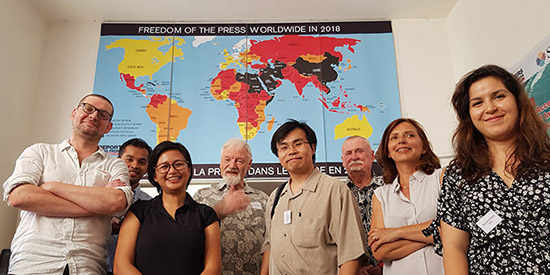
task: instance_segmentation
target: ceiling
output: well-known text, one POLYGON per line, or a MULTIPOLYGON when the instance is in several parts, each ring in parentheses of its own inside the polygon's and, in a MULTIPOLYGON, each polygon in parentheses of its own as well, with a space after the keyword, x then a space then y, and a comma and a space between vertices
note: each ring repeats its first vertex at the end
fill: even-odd
POLYGON ((276 23, 283 22, 378 20, 422 18, 446 18, 454 6, 457 0, 315 0, 188 0, 158 0, 152 1, 138 0, 26 0, 40 14, 48 21, 86 21, 90 20, 107 21, 131 21, 135 22, 152 21, 205 22, 272 22, 276 23))

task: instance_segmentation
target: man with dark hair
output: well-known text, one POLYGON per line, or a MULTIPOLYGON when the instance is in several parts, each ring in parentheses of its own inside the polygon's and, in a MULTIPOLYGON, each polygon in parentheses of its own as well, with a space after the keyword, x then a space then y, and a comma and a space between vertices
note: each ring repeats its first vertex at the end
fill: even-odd
MULTIPOLYGON (((152 149, 143 139, 137 138, 133 138, 125 142, 120 146, 119 151, 118 157, 125 161, 129 169, 130 184, 135 193, 144 193, 139 188, 139 182, 143 177, 147 171, 148 159, 152 149)), ((147 195, 147 197, 151 197, 147 195)))
POLYGON ((314 158, 317 142, 315 133, 306 123, 291 120, 278 127, 271 140, 271 148, 283 167, 289 172, 290 178, 282 189, 274 191, 269 198, 265 216, 266 222, 266 231, 264 244, 262 248, 263 253, 261 274, 356 274, 359 268, 361 258, 365 255, 365 238, 354 197, 344 183, 321 172, 314 167, 314 158))
MULTIPOLYGON (((141 190, 139 186, 139 183, 147 171, 148 159, 152 149, 143 139, 136 138, 125 141, 120 147, 118 157, 124 161, 128 167, 131 187, 134 195, 132 204, 139 200, 150 200, 151 196, 141 190)), ((112 227, 111 237, 107 246, 107 255, 108 271, 113 272, 113 264, 120 227, 122 220, 114 216, 111 221, 112 227)))
POLYGON ((105 260, 107 242, 109 238, 111 228, 110 224, 111 216, 121 216, 132 202, 132 193, 128 181, 128 169, 122 160, 109 157, 98 145, 101 138, 111 130, 112 126, 111 120, 114 109, 110 101, 101 95, 91 94, 84 97, 71 113, 72 133, 70 138, 58 144, 35 144, 27 148, 17 160, 13 174, 4 183, 4 198, 8 204, 21 210, 20 221, 11 246, 12 253, 8 274, 105 274, 107 267, 105 260))
POLYGON ((252 153, 248 144, 240 138, 228 139, 222 147, 221 153, 220 170, 223 180, 219 183, 195 192, 194 198, 197 202, 205 204, 214 208, 221 223, 222 265, 222 275, 256 275, 260 272, 261 257, 260 252, 264 239, 265 226, 264 217, 268 196, 264 192, 251 187, 246 183, 245 178, 252 164, 252 153))
MULTIPOLYGON (((351 136, 346 139, 342 146, 342 153, 341 158, 348 174, 347 186, 352 192, 357 202, 362 220, 363 227, 366 237, 370 229, 371 217, 372 196, 375 189, 385 184, 381 176, 374 176, 372 172, 372 164, 375 159, 374 152, 371 147, 369 142, 366 138, 359 136, 351 136)), ((381 274, 381 269, 369 248, 367 245, 367 258, 362 264, 361 270, 360 274, 381 274)))

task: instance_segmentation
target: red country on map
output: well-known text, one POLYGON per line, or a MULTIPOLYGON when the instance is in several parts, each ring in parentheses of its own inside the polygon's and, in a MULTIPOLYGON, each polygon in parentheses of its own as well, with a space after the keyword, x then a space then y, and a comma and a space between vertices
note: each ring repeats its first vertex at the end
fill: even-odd
MULTIPOLYGON (((228 99, 234 101, 239 114, 237 121, 241 134, 245 140, 252 139, 260 129, 260 125, 265 121, 265 108, 272 100, 274 96, 274 90, 281 85, 281 79, 285 79, 293 83, 299 95, 303 94, 303 88, 310 82, 322 92, 319 99, 330 112, 335 110, 330 109, 323 95, 331 92, 326 84, 334 81, 339 77, 334 68, 338 66, 344 56, 335 48, 339 47, 345 47, 354 54, 354 46, 362 41, 356 39, 287 35, 268 40, 258 41, 252 39, 250 49, 242 56, 249 69, 243 73, 238 72, 234 69, 221 70, 211 83, 210 91, 216 100, 224 100, 228 99), (247 56, 251 57, 261 63, 251 65, 247 61, 247 56)), ((334 106, 345 106, 339 102, 334 106)))

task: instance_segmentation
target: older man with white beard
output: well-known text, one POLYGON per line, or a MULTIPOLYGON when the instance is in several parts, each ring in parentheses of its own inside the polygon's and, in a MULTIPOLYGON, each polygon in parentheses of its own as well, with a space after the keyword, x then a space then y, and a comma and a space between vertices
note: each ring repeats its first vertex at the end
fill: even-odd
MULTIPOLYGON (((372 197, 374 190, 384 184, 381 176, 374 177, 372 171, 372 164, 375 159, 374 152, 366 138, 359 136, 351 136, 346 139, 342 146, 342 154, 341 158, 348 174, 348 180, 347 185, 352 192, 357 202, 359 208, 366 239, 370 228, 371 218, 371 213, 372 197)), ((381 270, 377 265, 377 261, 368 247, 367 256, 367 260, 362 266, 360 274, 381 274, 381 270)))
POLYGON ((235 274, 259 274, 261 262, 260 250, 264 239, 265 225, 264 215, 268 196, 263 192, 247 185, 244 179, 252 163, 252 155, 249 145, 241 139, 229 139, 222 147, 221 154, 220 170, 223 180, 219 183, 200 190, 193 196, 196 201, 213 207, 221 221, 222 274, 226 275, 235 274))

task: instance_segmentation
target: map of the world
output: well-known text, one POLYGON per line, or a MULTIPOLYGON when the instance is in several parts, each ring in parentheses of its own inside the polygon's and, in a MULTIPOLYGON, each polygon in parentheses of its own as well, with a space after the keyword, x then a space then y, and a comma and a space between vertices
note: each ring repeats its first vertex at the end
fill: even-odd
POLYGON ((291 118, 308 123, 315 131, 318 139, 316 161, 322 171, 335 175, 345 175, 340 163, 341 146, 346 137, 356 135, 367 137, 376 150, 385 126, 394 119, 401 116, 393 38, 390 22, 350 22, 343 23, 241 24, 103 24, 96 68, 94 92, 108 97, 114 104, 113 130, 103 138, 100 144, 108 153, 117 154, 119 145, 131 138, 138 137, 147 141, 152 147, 164 140, 181 142, 189 149, 195 167, 194 176, 206 178, 219 175, 218 167, 221 146, 228 138, 239 137, 247 141, 252 148, 254 164, 249 173, 249 177, 286 176, 270 148, 270 138, 279 125, 291 118))

